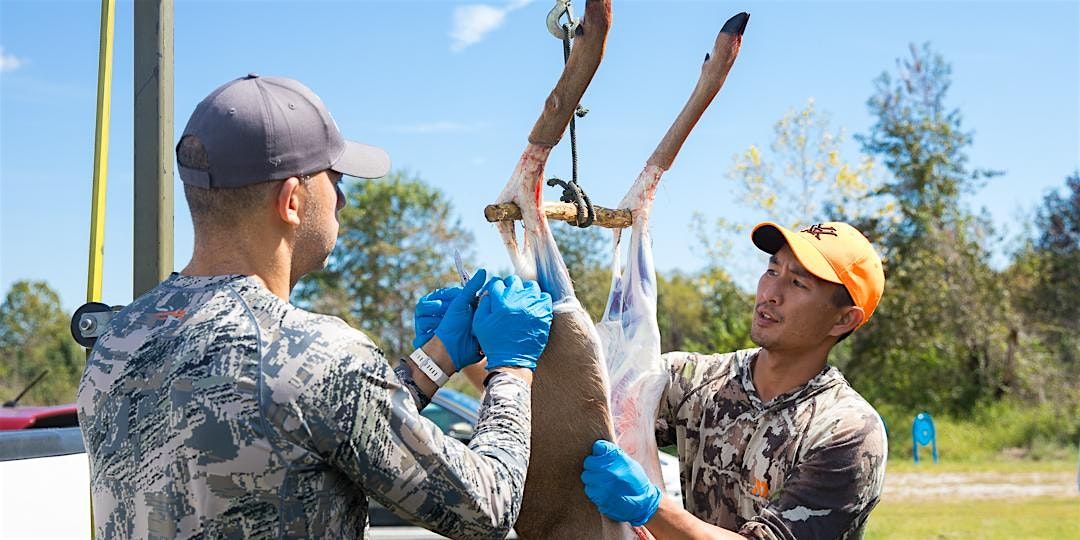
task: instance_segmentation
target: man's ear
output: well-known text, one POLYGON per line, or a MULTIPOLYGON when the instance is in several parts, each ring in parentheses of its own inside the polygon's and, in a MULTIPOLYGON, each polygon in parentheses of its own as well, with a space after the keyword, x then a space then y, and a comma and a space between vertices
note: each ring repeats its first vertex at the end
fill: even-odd
POLYGON ((854 330, 861 324, 865 317, 865 311, 860 307, 856 306, 844 307, 843 311, 830 330, 828 335, 838 337, 854 330))
POLYGON ((299 207, 301 203, 301 199, 300 180, 296 177, 290 177, 282 183, 276 195, 274 205, 277 216, 283 221, 292 225, 296 226, 300 225, 300 216, 299 207))

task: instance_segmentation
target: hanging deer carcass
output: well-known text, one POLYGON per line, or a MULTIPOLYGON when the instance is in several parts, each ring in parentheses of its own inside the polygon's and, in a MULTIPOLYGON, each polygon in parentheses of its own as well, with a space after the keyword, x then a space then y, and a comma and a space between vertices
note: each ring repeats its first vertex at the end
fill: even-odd
POLYGON ((748 15, 740 13, 726 23, 702 69, 702 75, 690 99, 619 206, 631 210, 633 217, 630 264, 623 271, 618 263, 618 236, 612 289, 603 320, 595 326, 575 296, 571 279, 550 231, 542 204, 541 186, 546 160, 562 135, 580 99, 600 64, 611 19, 611 0, 588 0, 567 64, 529 136, 529 142, 497 203, 515 203, 520 210, 524 231, 519 245, 513 221, 498 222, 498 228, 519 275, 537 280, 544 291, 551 293, 555 312, 548 344, 537 366, 532 391, 532 449, 521 513, 514 528, 522 539, 574 538, 591 539, 632 538, 649 533, 604 518, 586 497, 579 477, 583 462, 596 439, 616 440, 645 466, 653 481, 662 485, 652 424, 663 383, 656 318, 656 290, 648 232, 648 213, 660 176, 667 170, 692 127, 718 91, 736 57, 748 15))

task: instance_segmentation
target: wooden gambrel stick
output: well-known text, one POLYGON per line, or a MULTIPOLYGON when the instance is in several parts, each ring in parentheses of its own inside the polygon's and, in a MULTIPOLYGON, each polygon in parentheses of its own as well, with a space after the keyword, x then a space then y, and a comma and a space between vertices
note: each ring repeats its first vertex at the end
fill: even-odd
MULTIPOLYGON (((630 211, 626 209, 611 209, 593 205, 596 214, 592 225, 608 228, 625 228, 632 226, 632 216, 630 211)), ((484 208, 485 219, 490 222, 517 220, 522 220, 520 208, 514 203, 490 204, 484 208)), ((573 203, 546 201, 543 204, 543 209, 547 218, 574 223, 577 219, 577 209, 573 203)))

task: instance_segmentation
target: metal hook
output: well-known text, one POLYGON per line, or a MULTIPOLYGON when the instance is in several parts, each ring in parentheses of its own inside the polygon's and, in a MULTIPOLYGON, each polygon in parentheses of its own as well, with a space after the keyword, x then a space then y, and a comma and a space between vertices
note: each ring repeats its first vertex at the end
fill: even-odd
POLYGON ((547 26, 550 33, 556 38, 561 40, 566 38, 568 33, 571 39, 574 35, 580 23, 575 18, 571 6, 571 0, 555 0, 555 5, 549 12, 547 19, 547 26), (565 29, 563 24, 559 22, 565 13, 568 21, 565 29))

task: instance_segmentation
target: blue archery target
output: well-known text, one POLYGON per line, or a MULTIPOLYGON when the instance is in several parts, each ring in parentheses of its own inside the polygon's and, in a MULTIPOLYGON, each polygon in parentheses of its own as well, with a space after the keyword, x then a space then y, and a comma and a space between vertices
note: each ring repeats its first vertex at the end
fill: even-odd
POLYGON ((935 436, 934 427, 932 419, 928 413, 919 413, 915 419, 913 429, 913 435, 917 443, 921 445, 929 445, 934 440, 935 436))

